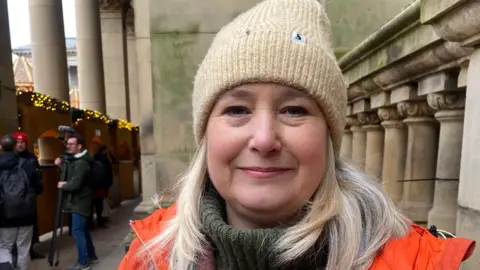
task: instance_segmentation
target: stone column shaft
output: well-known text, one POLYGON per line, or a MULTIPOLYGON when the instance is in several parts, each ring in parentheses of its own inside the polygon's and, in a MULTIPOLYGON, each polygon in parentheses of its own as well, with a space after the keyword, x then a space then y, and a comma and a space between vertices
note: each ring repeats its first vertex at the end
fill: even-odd
MULTIPOLYGON (((136 215, 141 217, 146 215, 154 209, 151 199, 158 190, 157 179, 156 144, 154 138, 154 126, 153 122, 154 118, 153 106, 152 69, 152 61, 150 31, 150 16, 144 16, 140 15, 134 17, 135 32, 136 40, 137 79, 138 87, 139 108, 139 112, 141 121, 140 126, 140 134, 141 160, 142 202, 135 210, 136 215)), ((150 0, 133 0, 135 14, 150 14, 150 0)))
POLYGON ((98 0, 75 0, 76 23, 77 35, 76 42, 77 50, 78 72, 80 103, 80 108, 95 110, 106 114, 105 101, 105 90, 102 49, 102 41, 100 19, 100 10, 98 0))
POLYGON ((413 221, 422 225, 426 225, 428 218, 428 213, 433 205, 434 190, 438 143, 438 124, 432 116, 433 112, 428 106, 426 102, 405 102, 398 104, 398 108, 402 116, 408 117, 404 121, 408 128, 408 134, 406 164, 404 177, 406 181, 404 187, 402 199, 400 207, 407 216, 413 221))
POLYGON ((384 147, 384 130, 380 123, 377 112, 368 113, 368 118, 367 120, 368 124, 363 127, 366 132, 366 143, 365 166, 365 172, 370 175, 376 177, 377 180, 380 181, 382 175, 382 171, 384 147))
POLYGON ((33 72, 35 91, 46 94, 57 99, 65 101, 69 101, 69 86, 65 39, 62 4, 62 0, 29 0, 30 27, 31 43, 33 63, 33 72))
POLYGON ((103 52, 104 75, 105 85, 106 107, 107 114, 112 118, 128 120, 129 116, 127 103, 128 101, 127 84, 126 61, 124 45, 124 30, 122 22, 122 14, 120 8, 101 9, 100 15, 101 21, 102 44, 103 52))
POLYGON ((434 202, 433 207, 429 213, 428 226, 434 225, 439 228, 450 232, 455 233, 456 229, 456 219, 458 188, 458 181, 460 170, 461 152, 463 133, 463 122, 464 110, 442 110, 435 114, 436 119, 440 122, 440 127, 439 144, 436 175, 437 179, 435 186, 434 202))
POLYGON ((17 108, 17 102, 13 71, 11 51, 11 46, 9 24, 9 20, 7 4, 7 0, 0 0, 0 134, 12 133, 17 130, 18 125, 17 108))
POLYGON ((394 203, 398 205, 402 198, 404 183, 399 180, 404 180, 406 154, 407 152, 407 131, 406 126, 398 112, 397 108, 380 108, 378 112, 380 119, 383 120, 382 125, 385 130, 384 149, 382 177, 382 184, 384 188, 394 202, 394 203))
POLYGON ((340 152, 340 156, 348 160, 351 160, 352 156, 353 137, 351 129, 351 127, 355 122, 359 122, 355 118, 351 117, 347 117, 347 121, 346 126, 342 140, 342 146, 340 152))
POLYGON ((366 133, 362 126, 356 126, 356 125, 351 127, 352 137, 352 160, 355 164, 361 168, 364 168, 365 164, 366 146, 366 133))
POLYGON ((129 99, 130 119, 133 124, 138 125, 140 124, 139 105, 138 81, 137 66, 137 50, 135 33, 133 27, 134 26, 127 26, 127 41, 128 71, 129 93, 129 99))
POLYGON ((340 156, 347 159, 351 159, 352 155, 352 139, 353 141, 351 129, 349 128, 345 130, 344 133, 342 140, 342 146, 340 152, 340 156))

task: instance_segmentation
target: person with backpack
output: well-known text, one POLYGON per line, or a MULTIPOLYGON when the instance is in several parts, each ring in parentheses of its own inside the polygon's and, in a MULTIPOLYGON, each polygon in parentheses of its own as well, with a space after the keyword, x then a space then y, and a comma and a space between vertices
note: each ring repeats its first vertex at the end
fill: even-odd
MULTIPOLYGON (((92 185, 94 192, 93 205, 95 209, 97 227, 101 228, 105 228, 106 219, 103 217, 104 205, 104 201, 108 196, 108 190, 111 186, 113 182, 113 177, 112 168, 107 156, 107 147, 103 144, 99 146, 97 152, 93 156, 94 160, 92 164, 92 185)), ((91 226, 93 228, 93 213, 90 218, 91 226)))
POLYGON ((68 154, 72 155, 72 159, 62 165, 67 176, 65 181, 61 181, 57 183, 58 188, 62 189, 64 193, 64 212, 72 214, 72 234, 76 241, 79 257, 77 263, 66 270, 87 270, 92 269, 90 265, 98 260, 96 254, 92 239, 88 229, 87 221, 92 211, 92 202, 93 198, 91 165, 93 160, 84 147, 84 139, 79 135, 74 133, 67 141, 66 145, 68 154))
MULTIPOLYGON (((28 135, 23 132, 16 132, 12 135, 16 141, 16 151, 19 157, 25 159, 27 163, 31 163, 35 164, 40 181, 39 182, 39 188, 36 195, 39 196, 43 191, 42 174, 40 165, 38 159, 27 147, 29 142, 28 135)), ((37 212, 35 207, 35 217, 33 227, 33 232, 31 245, 30 252, 30 256, 31 260, 45 258, 45 256, 39 253, 34 250, 34 245, 40 242, 39 238, 38 223, 37 212)), ((16 244, 12 250, 12 254, 15 258, 17 254, 16 244)), ((14 257, 14 262, 16 261, 14 257)))
POLYGON ((17 267, 22 270, 27 270, 29 261, 29 253, 31 245, 33 230, 33 225, 35 221, 36 194, 41 191, 41 180, 34 163, 29 162, 25 159, 20 157, 15 153, 16 141, 13 136, 7 135, 1 138, 2 148, 4 152, 0 155, 0 263, 12 263, 12 257, 11 250, 16 243, 18 256, 17 263, 17 267))

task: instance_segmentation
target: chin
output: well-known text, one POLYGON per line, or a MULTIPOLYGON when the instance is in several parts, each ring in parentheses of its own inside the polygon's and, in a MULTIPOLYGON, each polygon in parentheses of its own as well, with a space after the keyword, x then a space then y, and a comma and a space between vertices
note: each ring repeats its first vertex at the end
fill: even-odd
POLYGON ((278 195, 274 193, 265 196, 265 193, 261 194, 256 194, 255 192, 251 192, 246 194, 242 196, 238 196, 236 199, 237 204, 248 212, 262 214, 272 214, 277 215, 288 214, 292 205, 289 201, 286 196, 278 195))

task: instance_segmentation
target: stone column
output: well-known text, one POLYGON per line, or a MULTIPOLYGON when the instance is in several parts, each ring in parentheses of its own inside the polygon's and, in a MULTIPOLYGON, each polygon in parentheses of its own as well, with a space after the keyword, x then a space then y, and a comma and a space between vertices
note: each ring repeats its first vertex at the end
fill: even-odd
POLYGON ((100 10, 98 0, 75 0, 76 24, 77 35, 76 40, 78 68, 78 77, 80 101, 80 108, 95 110, 105 114, 106 113, 105 102, 105 89, 102 50, 102 41, 100 19, 100 10))
POLYGON ((30 29, 33 66, 34 87, 36 92, 43 93, 63 101, 69 101, 69 86, 65 39, 62 4, 62 0, 29 0, 30 29))
MULTIPOLYGON (((141 121, 139 134, 140 138, 141 160, 142 201, 140 205, 135 210, 135 214, 139 217, 147 215, 154 209, 151 199, 158 190, 157 181, 157 168, 156 157, 157 147, 154 139, 153 106, 152 69, 151 39, 150 38, 150 16, 139 15, 134 17, 135 33, 136 39, 138 95, 139 101, 139 112, 141 121)), ((134 11, 138 14, 150 14, 150 0, 133 0, 134 11)))
POLYGON ((384 147, 384 129, 380 124, 380 120, 378 116, 377 112, 371 112, 367 114, 363 114, 368 117, 366 118, 367 125, 363 126, 363 128, 366 132, 366 143, 365 166, 365 171, 366 173, 375 177, 380 181, 382 175, 382 171, 384 147))
POLYGON ((133 8, 132 10, 131 8, 127 14, 127 22, 126 26, 127 42, 128 72, 129 94, 129 98, 130 120, 133 124, 138 125, 140 124, 139 105, 138 83, 137 66, 137 50, 135 33, 134 14, 133 8))
POLYGON ((403 192, 403 182, 399 181, 404 179, 406 154, 407 152, 407 131, 406 126, 403 122, 403 120, 396 107, 388 107, 383 108, 379 108, 378 113, 379 117, 382 122, 381 124, 385 130, 384 149, 382 177, 382 184, 384 188, 394 202, 397 206, 401 200, 403 192))
POLYGON ((341 146, 340 156, 348 160, 352 159, 352 133, 350 129, 353 122, 353 121, 352 117, 347 117, 347 122, 346 126, 342 140, 342 148, 341 146))
POLYGON ((129 115, 127 102, 128 98, 127 85, 126 61, 124 45, 124 33, 122 9, 119 1, 100 0, 100 7, 101 29, 103 57, 105 89, 106 107, 106 113, 112 118, 129 120, 129 115))
POLYGON ((400 207, 409 219, 421 225, 426 225, 428 218, 428 213, 433 205, 434 189, 436 170, 438 142, 438 123, 433 117, 433 110, 428 106, 427 102, 422 101, 420 102, 402 102, 397 105, 400 115, 407 118, 403 121, 408 127, 408 134, 406 164, 405 167, 403 195, 400 203, 400 207))
MULTIPOLYGON (((480 46, 477 46, 476 50, 470 58, 470 62, 468 72, 464 127, 463 130, 463 137, 461 158, 459 190, 458 200, 457 221, 456 231, 458 236, 480 241, 480 232, 479 228, 480 222, 480 204, 479 193, 480 187, 479 174, 480 156, 479 152, 480 146, 480 125, 479 121, 480 109, 480 91, 477 90, 480 88, 480 46)), ((465 264, 466 269, 476 269, 480 263, 480 250, 477 248, 471 258, 465 264)))
POLYGON ((0 134, 14 133, 18 127, 17 106, 17 102, 13 71, 12 63, 11 46, 9 24, 9 20, 7 4, 7 0, 0 0, 0 134))
POLYGON ((435 117, 440 123, 440 127, 439 144, 437 161, 436 178, 433 208, 429 211, 428 226, 434 225, 441 229, 454 233, 456 230, 456 219, 457 203, 461 156, 463 133, 463 127, 465 95, 462 93, 458 94, 432 94, 428 95, 428 103, 436 112, 435 117))
POLYGON ((362 123, 358 120, 362 119, 363 120, 365 119, 361 116, 357 116, 357 118, 352 124, 351 130, 352 134, 352 161, 358 166, 363 169, 365 165, 366 145, 366 133, 362 126, 362 123))

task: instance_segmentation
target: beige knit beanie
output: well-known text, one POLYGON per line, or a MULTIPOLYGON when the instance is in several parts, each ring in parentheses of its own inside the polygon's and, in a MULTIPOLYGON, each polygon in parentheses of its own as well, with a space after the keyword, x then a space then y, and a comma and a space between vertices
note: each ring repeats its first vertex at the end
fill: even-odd
POLYGON ((325 115, 332 137, 335 154, 339 155, 345 122, 347 101, 346 86, 341 71, 338 66, 331 45, 330 34, 330 24, 323 6, 316 0, 265 0, 239 16, 219 31, 196 74, 192 99, 194 134, 198 144, 203 138, 208 118, 219 95, 225 91, 242 84, 250 82, 271 82, 287 85, 309 93, 317 100, 325 115))

